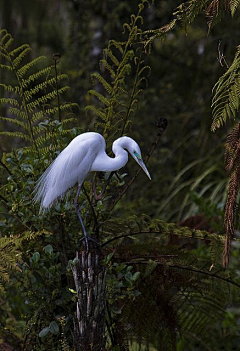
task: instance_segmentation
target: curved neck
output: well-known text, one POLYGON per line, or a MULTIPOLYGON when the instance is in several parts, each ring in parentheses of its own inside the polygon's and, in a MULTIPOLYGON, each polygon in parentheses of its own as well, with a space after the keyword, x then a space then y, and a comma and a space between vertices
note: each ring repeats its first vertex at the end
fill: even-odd
POLYGON ((124 150, 125 145, 124 142, 124 137, 116 140, 113 144, 112 149, 115 156, 114 158, 108 156, 105 151, 103 151, 97 155, 97 156, 92 165, 91 170, 92 171, 103 171, 108 172, 115 171, 125 166, 128 160, 128 152, 124 150))

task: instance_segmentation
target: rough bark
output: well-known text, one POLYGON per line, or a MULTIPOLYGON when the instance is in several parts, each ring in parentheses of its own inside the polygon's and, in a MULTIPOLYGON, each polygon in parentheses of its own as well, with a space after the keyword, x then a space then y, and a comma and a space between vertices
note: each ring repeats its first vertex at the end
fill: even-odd
POLYGON ((76 254, 77 262, 76 266, 72 266, 72 270, 77 294, 77 301, 76 316, 74 325, 75 343, 75 347, 77 351, 101 351, 105 350, 105 319, 106 297, 106 274, 107 268, 101 264, 101 252, 99 246, 92 242, 89 246, 89 251, 87 252, 85 248, 80 249, 76 254))

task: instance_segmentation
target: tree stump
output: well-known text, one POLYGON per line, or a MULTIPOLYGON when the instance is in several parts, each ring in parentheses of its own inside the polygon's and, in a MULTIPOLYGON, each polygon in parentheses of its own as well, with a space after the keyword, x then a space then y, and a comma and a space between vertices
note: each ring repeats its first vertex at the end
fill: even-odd
POLYGON ((72 270, 77 294, 77 301, 76 316, 74 321, 75 347, 77 351, 101 351, 105 350, 105 344, 106 340, 105 335, 105 320, 106 298, 106 276, 107 268, 101 264, 101 259, 102 259, 100 247, 93 242, 89 243, 89 248, 88 253, 84 247, 80 248, 76 255, 77 260, 76 265, 72 266, 72 270))

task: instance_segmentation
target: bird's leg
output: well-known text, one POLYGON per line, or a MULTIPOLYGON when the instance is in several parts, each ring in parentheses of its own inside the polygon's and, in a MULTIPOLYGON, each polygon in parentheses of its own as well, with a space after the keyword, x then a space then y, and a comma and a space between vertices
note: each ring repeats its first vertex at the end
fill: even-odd
POLYGON ((78 185, 78 187, 74 203, 77 214, 82 227, 84 237, 87 251, 88 251, 89 246, 88 245, 88 237, 82 218, 80 212, 78 201, 79 196, 81 189, 81 185, 78 185))
POLYGON ((111 172, 107 180, 102 189, 101 193, 98 195, 96 190, 96 186, 94 180, 92 180, 92 188, 94 195, 96 201, 101 200, 111 179, 115 172, 113 172, 115 171, 111 172))
POLYGON ((82 227, 84 238, 80 240, 85 240, 86 248, 87 253, 89 250, 89 241, 91 241, 98 245, 99 245, 98 241, 88 236, 87 232, 84 225, 80 212, 78 201, 79 196, 81 189, 81 185, 78 185, 77 193, 76 194, 74 203, 77 214, 82 227))

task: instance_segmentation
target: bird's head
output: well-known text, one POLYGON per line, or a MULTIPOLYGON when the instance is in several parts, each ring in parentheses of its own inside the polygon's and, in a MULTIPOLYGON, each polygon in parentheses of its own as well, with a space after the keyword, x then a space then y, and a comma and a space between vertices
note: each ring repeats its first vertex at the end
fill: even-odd
POLYGON ((117 155, 122 149, 126 149, 131 155, 135 161, 136 161, 146 174, 151 181, 151 177, 144 163, 141 155, 141 151, 139 145, 131 138, 126 136, 122 136, 124 137, 121 137, 115 141, 114 141, 112 149, 114 154, 117 155))
POLYGON ((136 161, 146 174, 151 181, 151 177, 147 169, 145 164, 144 163, 141 155, 141 151, 139 146, 132 138, 129 147, 127 148, 129 152, 135 161, 136 161))

